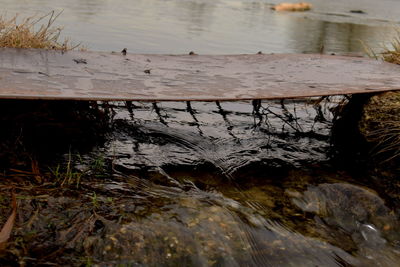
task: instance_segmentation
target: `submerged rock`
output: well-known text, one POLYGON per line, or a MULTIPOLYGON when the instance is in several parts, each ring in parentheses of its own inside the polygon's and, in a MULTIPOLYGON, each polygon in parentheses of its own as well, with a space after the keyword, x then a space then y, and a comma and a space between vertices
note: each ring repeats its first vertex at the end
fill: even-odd
POLYGON ((397 239, 398 222, 396 217, 385 204, 384 200, 379 197, 374 191, 359 186, 343 183, 339 183, 329 184, 327 183, 316 186, 310 186, 302 195, 289 194, 294 197, 292 200, 294 204, 304 211, 317 214, 322 218, 330 225, 338 226, 349 233, 357 232, 365 236, 379 231, 385 234, 388 239, 397 239))
POLYGON ((397 266, 399 250, 398 243, 399 237, 398 233, 399 227, 398 219, 394 212, 387 207, 382 199, 373 191, 359 186, 343 183, 339 183, 329 184, 325 183, 317 186, 310 186, 304 193, 292 192, 287 192, 292 198, 293 203, 305 212, 314 213, 316 221, 319 221, 321 225, 328 225, 332 236, 345 235, 350 236, 356 246, 355 255, 360 259, 366 260, 361 266, 371 265, 370 259, 374 263, 379 262, 380 266, 397 266))

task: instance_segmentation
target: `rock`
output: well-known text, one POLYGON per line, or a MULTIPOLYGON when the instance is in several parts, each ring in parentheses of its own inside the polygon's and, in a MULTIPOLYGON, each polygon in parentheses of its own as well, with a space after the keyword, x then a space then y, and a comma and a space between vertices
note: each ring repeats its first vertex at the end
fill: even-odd
POLYGON ((361 14, 365 14, 367 13, 362 10, 350 10, 350 13, 361 14))
POLYGON ((373 247, 382 247, 386 245, 387 239, 391 242, 396 242, 399 238, 398 230, 400 226, 397 217, 391 209, 387 207, 384 200, 375 192, 367 188, 350 184, 342 183, 325 183, 317 186, 309 186, 307 190, 302 193, 301 197, 292 197, 292 202, 303 211, 316 214, 335 230, 335 227, 343 230, 352 237, 353 241, 360 247, 366 246, 373 247))

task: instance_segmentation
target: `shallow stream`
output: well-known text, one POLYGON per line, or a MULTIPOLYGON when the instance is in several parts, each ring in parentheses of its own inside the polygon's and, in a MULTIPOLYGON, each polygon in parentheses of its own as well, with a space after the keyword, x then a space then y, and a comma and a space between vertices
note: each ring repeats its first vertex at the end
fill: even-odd
MULTIPOLYGON (((373 266, 396 266, 400 260, 399 233, 399 186, 396 180, 384 180, 357 167, 347 168, 334 159, 335 148, 331 146, 331 128, 336 113, 348 101, 343 96, 322 99, 251 102, 190 102, 133 103, 128 107, 123 103, 110 103, 106 105, 113 115, 112 127, 103 143, 81 153, 75 146, 59 160, 59 168, 52 164, 47 174, 42 159, 38 161, 43 167, 36 174, 16 169, 9 170, 2 180, 0 206, 4 215, 9 213, 10 189, 16 190, 18 201, 18 220, 12 241, 9 245, 12 249, 3 263, 7 266, 13 257, 21 264, 101 265, 156 266, 373 266)), ((4 225, 5 215, 0 222, 4 225)))
MULTIPOLYGON (((75 172, 65 177, 53 168, 51 172, 59 187, 37 181, 36 185, 24 187, 23 175, 9 176, 0 189, 0 210, 8 215, 10 186, 6 182, 19 183, 17 189, 19 207, 11 254, 5 263, 10 265, 10 259, 15 259, 15 264, 67 265, 186 266, 398 266, 400 261, 398 182, 385 183, 361 170, 342 168, 332 161, 331 131, 336 109, 344 98, 336 97, 320 101, 316 99, 254 102, 191 102, 133 103, 127 108, 124 103, 114 103, 112 129, 103 143, 83 153, 67 152, 63 158, 75 172), (78 172, 94 174, 81 179, 78 172)), ((49 1, 0 0, 0 5, 9 13, 31 14, 64 9, 57 23, 65 26, 64 35, 80 40, 91 50, 118 51, 125 47, 132 53, 186 53, 193 50, 199 53, 223 54, 254 53, 258 51, 280 53, 287 52, 362 53, 364 48, 359 39, 377 50, 394 35, 400 8, 400 1, 333 1, 313 0, 314 10, 303 13, 279 13, 269 10, 273 1, 185 0, 121 0, 49 1), (364 14, 349 11, 362 10, 364 14)), ((0 221, 2 226, 7 218, 3 216, 0 221)))

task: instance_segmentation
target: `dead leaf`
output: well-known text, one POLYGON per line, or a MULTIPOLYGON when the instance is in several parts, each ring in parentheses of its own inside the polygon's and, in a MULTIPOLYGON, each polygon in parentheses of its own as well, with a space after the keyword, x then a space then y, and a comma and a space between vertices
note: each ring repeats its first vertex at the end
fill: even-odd
POLYGON ((7 242, 10 237, 14 224, 16 216, 17 210, 17 206, 15 193, 13 191, 12 196, 12 209, 13 209, 11 214, 2 228, 0 232, 0 251, 5 249, 7 244, 7 242))

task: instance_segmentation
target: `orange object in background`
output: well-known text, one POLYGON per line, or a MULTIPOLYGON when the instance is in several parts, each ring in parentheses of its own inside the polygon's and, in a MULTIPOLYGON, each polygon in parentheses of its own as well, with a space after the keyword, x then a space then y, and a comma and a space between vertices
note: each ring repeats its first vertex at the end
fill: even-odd
POLYGON ((311 9, 312 5, 308 3, 302 2, 298 3, 283 3, 276 5, 270 9, 272 9, 278 11, 306 11, 311 9))

